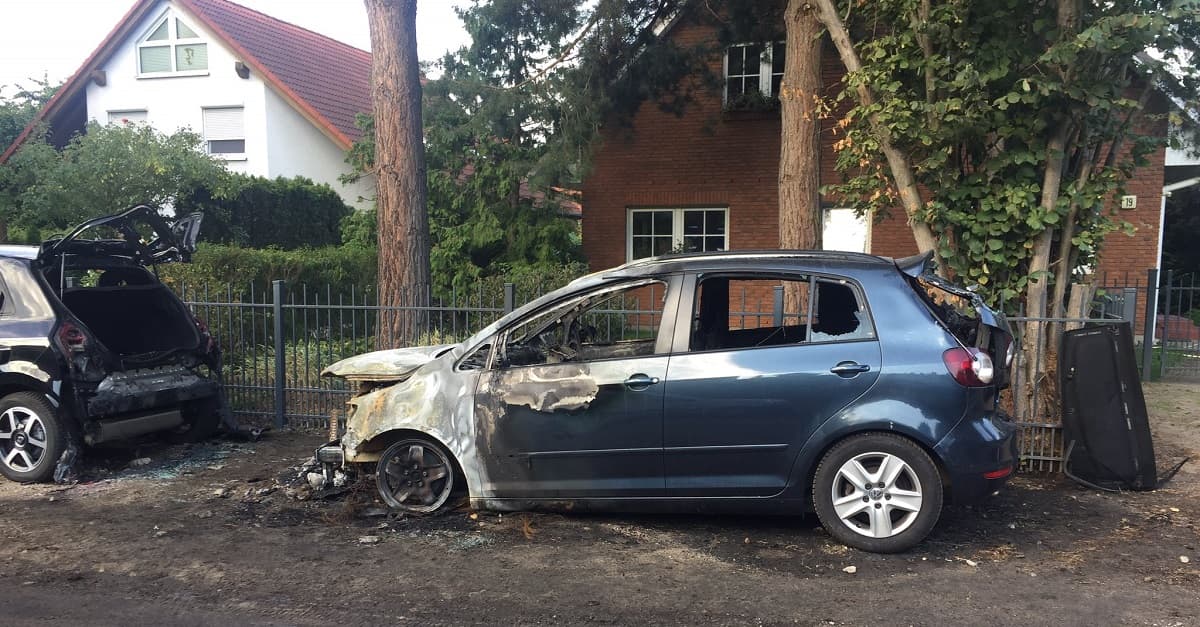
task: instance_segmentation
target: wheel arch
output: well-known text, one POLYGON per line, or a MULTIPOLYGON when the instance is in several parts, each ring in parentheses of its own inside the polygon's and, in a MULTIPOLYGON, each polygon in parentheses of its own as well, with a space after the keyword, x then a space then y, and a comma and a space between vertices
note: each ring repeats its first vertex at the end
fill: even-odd
POLYGON ((442 439, 431 433, 409 428, 398 428, 383 432, 366 441, 359 447, 359 451, 377 454, 382 454, 387 448, 396 443, 407 438, 414 438, 423 439, 435 444, 447 455, 454 467, 456 474, 457 481, 454 489, 464 489, 469 487, 469 482, 463 470, 461 462, 456 454, 442 439))
POLYGON ((801 475, 803 482, 800 486, 806 509, 812 509, 812 492, 816 473, 821 461, 834 447, 850 438, 866 435, 878 434, 899 437, 909 441, 921 448, 933 462, 941 479, 943 496, 950 495, 951 478, 944 461, 931 444, 905 430, 884 428, 873 426, 839 433, 826 439, 815 453, 807 459, 801 475))

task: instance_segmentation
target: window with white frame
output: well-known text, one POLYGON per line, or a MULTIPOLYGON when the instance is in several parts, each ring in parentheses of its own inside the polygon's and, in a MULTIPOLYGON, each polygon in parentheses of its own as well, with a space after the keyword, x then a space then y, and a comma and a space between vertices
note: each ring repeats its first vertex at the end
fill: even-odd
POLYGON ((770 98, 778 96, 783 74, 785 57, 785 45, 782 41, 773 43, 752 43, 731 45, 726 51, 724 67, 725 71, 725 86, 724 99, 726 106, 733 106, 752 98, 770 98))
POLYGON ((203 109, 203 135, 207 153, 232 159, 244 158, 245 152, 244 107, 215 107, 203 109))
POLYGON ((124 125, 135 124, 143 124, 147 122, 147 110, 141 109, 139 110, 115 110, 107 112, 107 120, 108 124, 120 124, 124 125))
POLYGON ((627 256, 630 261, 642 258, 677 252, 699 252, 728 250, 728 210, 724 208, 641 208, 628 210, 628 227, 627 256))
POLYGON ((147 35, 137 45, 139 76, 147 77, 156 76, 199 74, 206 73, 208 69, 207 45, 194 29, 168 11, 150 28, 147 35))

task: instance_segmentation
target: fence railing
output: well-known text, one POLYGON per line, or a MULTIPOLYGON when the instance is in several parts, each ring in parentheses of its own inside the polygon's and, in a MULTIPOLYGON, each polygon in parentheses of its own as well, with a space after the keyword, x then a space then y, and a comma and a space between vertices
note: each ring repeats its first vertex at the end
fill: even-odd
MULTIPOLYGON (((209 326, 224 352, 226 385, 232 409, 240 418, 258 423, 323 429, 330 416, 341 412, 352 392, 341 379, 319 377, 321 370, 333 362, 385 346, 412 346, 459 342, 537 294, 517 294, 512 284, 453 293, 447 298, 430 298, 427 305, 415 306, 416 299, 401 297, 399 306, 379 306, 371 289, 289 286, 277 280, 269 288, 180 288, 181 296, 209 326), (399 337, 378 337, 379 317, 401 311, 420 312, 420 327, 411 329, 399 337)), ((1200 302, 1195 282, 1183 285, 1169 273, 1161 291, 1157 270, 1149 271, 1144 282, 1126 277, 1103 277, 1087 318, 1010 318, 1019 345, 1023 333, 1037 333, 1041 339, 1074 326, 1129 323, 1140 344, 1143 380, 1155 376, 1186 376, 1194 370, 1200 377, 1200 337, 1184 336, 1172 317, 1200 302)), ((1022 461, 1026 470, 1057 471, 1062 458, 1063 447, 1056 375, 1057 350, 1052 343, 1038 341, 1038 354, 1017 353, 1013 366, 1015 381, 1003 400, 1019 420, 1022 461), (1044 365, 1029 383, 1032 394, 1014 394, 1012 390, 1023 389, 1024 364, 1031 360, 1044 365)), ((738 315, 778 319, 782 294, 775 293, 741 306, 738 315)))

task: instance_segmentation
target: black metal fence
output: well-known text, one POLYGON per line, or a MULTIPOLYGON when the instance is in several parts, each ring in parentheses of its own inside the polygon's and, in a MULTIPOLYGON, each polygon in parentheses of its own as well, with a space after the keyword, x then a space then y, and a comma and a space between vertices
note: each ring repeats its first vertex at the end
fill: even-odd
MULTIPOLYGON (((226 286, 216 289, 181 288, 181 295, 218 338, 225 356, 227 389, 233 411, 242 419, 261 424, 288 425, 305 428, 324 428, 330 415, 340 413, 351 393, 342 380, 320 377, 321 370, 333 362, 385 346, 426 345, 458 342, 540 293, 519 294, 512 284, 453 293, 446 299, 433 298, 427 306, 416 306, 412 298, 402 298, 399 306, 381 308, 370 289, 294 286, 276 280, 268 289, 226 286), (377 337, 380 316, 392 311, 420 312, 421 325, 398 337, 377 337)), ((1049 337, 1073 326, 1130 323, 1140 345, 1143 380, 1156 376, 1200 376, 1200 338, 1185 334, 1178 318, 1200 305, 1195 277, 1177 278, 1168 273, 1160 291, 1158 271, 1152 269, 1144 276, 1101 276, 1087 316, 1050 318, 1010 317, 1015 332, 1049 337)), ((1007 394, 1006 403, 1022 425, 1021 448, 1024 467, 1037 471, 1055 471, 1062 458, 1061 421, 1053 369, 1039 369, 1031 382, 1032 395, 1007 394)), ((1052 343, 1036 342, 1042 354, 1015 356, 1013 390, 1022 383, 1023 364, 1031 359, 1040 364, 1051 364, 1058 359, 1052 343)), ((771 316, 781 310, 781 294, 776 293, 755 304, 742 303, 740 315, 771 316)))
POLYGON ((427 345, 459 342, 512 309, 517 295, 511 283, 498 290, 455 293, 446 299, 432 298, 428 305, 416 306, 406 293, 399 306, 379 306, 369 289, 348 288, 337 292, 333 287, 286 286, 283 281, 274 281, 268 291, 251 285, 241 289, 230 286, 180 289, 181 297, 209 327, 223 350, 227 393, 235 415, 252 423, 324 428, 330 415, 341 411, 351 392, 342 380, 320 377, 320 371, 333 362, 382 347, 427 345), (401 311, 419 313, 422 326, 399 337, 378 336, 379 316, 401 311))
POLYGON ((1176 275, 1173 271, 1167 270, 1161 289, 1161 308, 1156 320, 1158 352, 1156 358, 1147 362, 1158 368, 1156 376, 1166 379, 1200 380, 1200 278, 1194 273, 1176 275))

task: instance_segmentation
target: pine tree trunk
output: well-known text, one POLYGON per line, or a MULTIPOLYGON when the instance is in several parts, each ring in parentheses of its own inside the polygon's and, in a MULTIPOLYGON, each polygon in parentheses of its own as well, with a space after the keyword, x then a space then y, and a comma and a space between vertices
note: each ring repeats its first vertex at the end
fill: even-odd
POLYGON ((397 347, 417 340, 423 328, 424 315, 419 308, 428 306, 430 283, 430 238, 426 204, 427 186, 421 115, 421 90, 415 31, 416 0, 365 0, 369 23, 372 48, 372 96, 375 126, 379 268, 378 276, 379 302, 382 307, 377 328, 378 348, 397 347))
POLYGON ((778 181, 779 209, 779 247, 786 249, 820 249, 822 245, 823 218, 820 203, 820 178, 819 119, 817 105, 821 96, 821 25, 808 0, 790 0, 785 13, 786 35, 786 60, 779 96, 781 108, 782 131, 778 181))

